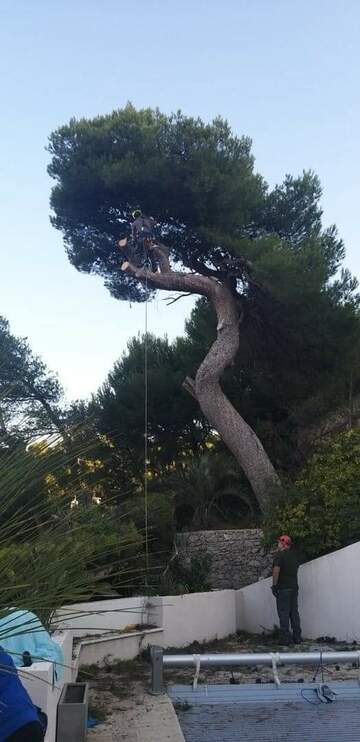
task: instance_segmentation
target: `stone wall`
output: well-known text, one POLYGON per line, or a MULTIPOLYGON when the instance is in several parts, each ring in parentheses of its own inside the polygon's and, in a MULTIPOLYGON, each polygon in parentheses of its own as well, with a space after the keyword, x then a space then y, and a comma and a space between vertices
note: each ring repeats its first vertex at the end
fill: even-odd
POLYGON ((189 567, 192 557, 201 557, 208 555, 211 561, 209 583, 213 589, 235 589, 243 587, 252 583, 263 577, 267 577, 271 572, 272 556, 265 552, 262 546, 262 529, 239 529, 237 530, 200 531, 178 533, 176 539, 176 544, 180 561, 184 566, 189 567))

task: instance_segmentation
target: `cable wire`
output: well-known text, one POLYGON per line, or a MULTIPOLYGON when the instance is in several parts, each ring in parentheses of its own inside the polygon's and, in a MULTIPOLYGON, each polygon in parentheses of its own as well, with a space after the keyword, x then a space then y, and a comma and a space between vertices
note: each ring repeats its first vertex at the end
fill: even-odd
POLYGON ((146 269, 145 288, 146 293, 145 306, 145 327, 144 350, 144 519, 145 541, 145 560, 146 574, 145 578, 147 586, 149 566, 149 550, 148 527, 148 278, 147 271, 146 269))

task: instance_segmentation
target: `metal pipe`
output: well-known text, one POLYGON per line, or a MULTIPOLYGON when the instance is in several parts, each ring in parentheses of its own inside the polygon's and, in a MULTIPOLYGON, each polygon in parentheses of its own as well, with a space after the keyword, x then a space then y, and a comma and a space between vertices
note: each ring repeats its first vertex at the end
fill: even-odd
POLYGON ((232 653, 165 655, 160 647, 151 647, 152 669, 152 693, 157 694, 164 692, 163 685, 163 669, 170 667, 182 667, 193 666, 195 670, 195 683, 201 668, 210 667, 231 667, 265 665, 273 668, 275 681, 276 683, 276 667, 287 664, 306 665, 319 665, 349 663, 356 663, 360 669, 360 651, 324 652, 320 651, 312 652, 232 653))
POLYGON ((163 655, 163 662, 164 668, 169 667, 175 667, 196 666, 200 659, 201 667, 205 667, 244 666, 244 665, 251 666, 259 665, 272 666, 274 653, 276 656, 276 665, 295 664, 299 665, 306 664, 328 664, 351 663, 356 662, 360 664, 360 651, 318 652, 256 653, 237 653, 211 654, 163 655))

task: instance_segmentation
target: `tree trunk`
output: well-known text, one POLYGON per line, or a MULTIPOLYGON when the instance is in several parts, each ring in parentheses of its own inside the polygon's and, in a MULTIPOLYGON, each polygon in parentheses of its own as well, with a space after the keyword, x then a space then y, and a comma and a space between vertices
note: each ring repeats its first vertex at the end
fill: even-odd
MULTIPOLYGON (((236 299, 227 286, 213 277, 197 274, 172 271, 167 256, 163 255, 163 262, 159 273, 153 273, 146 269, 137 267, 126 261, 122 266, 122 270, 130 273, 142 282, 154 288, 199 294, 207 297, 214 306, 217 317, 217 338, 199 368, 194 381, 188 377, 183 386, 195 397, 211 426, 217 430, 226 445, 235 457, 249 481, 260 508, 263 513, 267 510, 275 490, 280 488, 280 480, 258 437, 229 401, 220 387, 220 379, 225 369, 233 364, 239 345, 239 330, 240 316, 236 299)), ((156 247, 156 253, 163 253, 156 247)))
POLYGON ((268 509, 274 490, 280 487, 280 480, 258 437, 233 406, 224 393, 220 385, 220 378, 225 369, 233 363, 239 346, 239 314, 234 297, 226 287, 218 286, 213 297, 213 303, 217 316, 217 338, 197 371, 195 379, 195 395, 203 413, 209 422, 218 432, 226 445, 233 454, 240 465, 249 481, 262 512, 268 509))
POLYGON ((46 412, 49 419, 54 425, 63 439, 65 450, 71 448, 71 435, 54 410, 43 394, 40 393, 36 386, 25 379, 23 383, 30 393, 33 399, 39 402, 46 412))

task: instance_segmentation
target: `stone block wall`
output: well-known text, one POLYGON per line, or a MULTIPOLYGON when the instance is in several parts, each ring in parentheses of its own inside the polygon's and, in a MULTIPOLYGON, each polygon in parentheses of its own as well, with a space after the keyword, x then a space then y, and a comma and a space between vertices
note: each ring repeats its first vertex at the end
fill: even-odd
POLYGON ((209 583, 213 589, 238 589, 270 575, 272 563, 272 555, 265 552, 262 546, 262 529, 239 529, 237 530, 200 531, 178 533, 176 537, 176 543, 179 560, 184 566, 189 567, 192 557, 201 557, 208 555, 211 561, 209 583))

